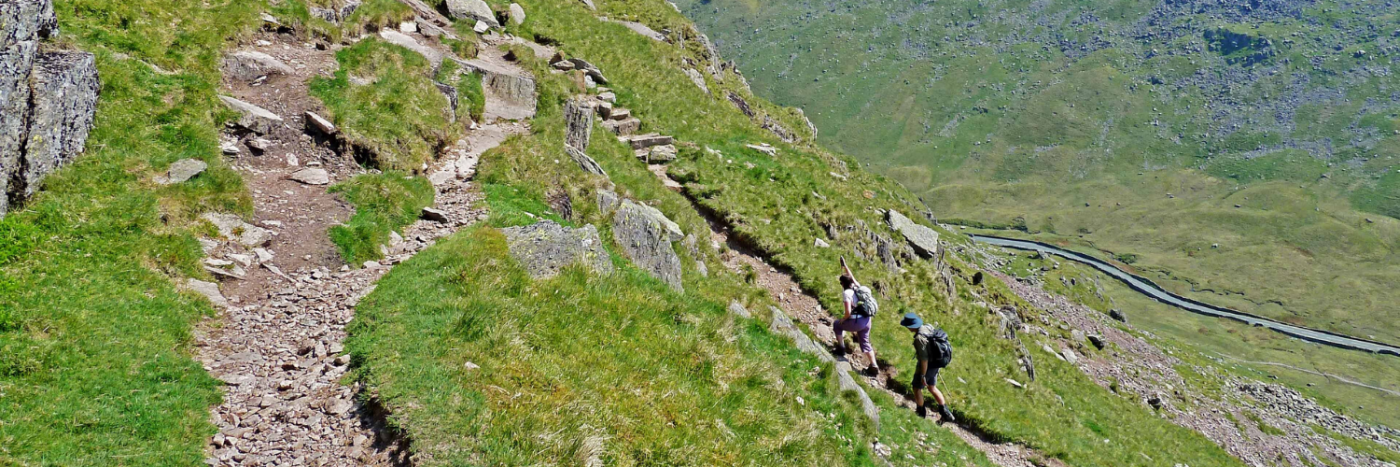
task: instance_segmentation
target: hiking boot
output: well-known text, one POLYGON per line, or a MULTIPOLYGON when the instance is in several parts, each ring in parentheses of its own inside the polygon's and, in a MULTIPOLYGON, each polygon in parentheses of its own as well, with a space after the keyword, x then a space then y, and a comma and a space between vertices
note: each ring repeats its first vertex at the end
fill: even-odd
POLYGON ((928 414, 927 407, 923 405, 921 405, 916 408, 917 415, 921 418, 926 418, 928 414))
POLYGON ((939 411, 941 416, 940 423, 947 422, 955 422, 956 419, 950 410, 944 405, 939 406, 939 411))
POLYGON ((879 376, 879 368, 873 365, 866 368, 864 372, 867 376, 874 377, 879 376))
POLYGON ((844 357, 848 353, 846 347, 843 343, 839 343, 834 346, 832 353, 836 357, 844 357))

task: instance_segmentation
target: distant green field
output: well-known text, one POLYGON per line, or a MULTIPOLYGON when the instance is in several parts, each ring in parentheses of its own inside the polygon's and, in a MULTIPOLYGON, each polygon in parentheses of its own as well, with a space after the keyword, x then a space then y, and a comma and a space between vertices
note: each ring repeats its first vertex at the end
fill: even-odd
POLYGON ((1039 0, 907 2, 882 0, 836 4, 791 1, 682 0, 677 3, 739 65, 758 94, 782 104, 802 107, 820 129, 822 143, 853 155, 917 193, 939 217, 987 225, 1020 226, 1044 239, 1067 241, 1137 258, 1133 266, 1179 293, 1274 318, 1342 333, 1400 343, 1400 323, 1387 315, 1400 297, 1400 189, 1400 18, 1382 1, 1263 2, 1250 9, 1233 3, 1039 0))

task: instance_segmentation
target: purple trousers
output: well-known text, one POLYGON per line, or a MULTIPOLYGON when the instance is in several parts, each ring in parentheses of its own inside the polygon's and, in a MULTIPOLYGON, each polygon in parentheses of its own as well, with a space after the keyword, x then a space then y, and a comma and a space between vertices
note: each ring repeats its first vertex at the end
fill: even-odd
POLYGON ((850 319, 837 320, 832 326, 837 343, 842 343, 843 332, 851 332, 855 333, 856 340, 859 344, 862 351, 868 353, 873 352, 869 337, 871 328, 870 324, 871 318, 867 316, 863 317, 852 316, 850 319))

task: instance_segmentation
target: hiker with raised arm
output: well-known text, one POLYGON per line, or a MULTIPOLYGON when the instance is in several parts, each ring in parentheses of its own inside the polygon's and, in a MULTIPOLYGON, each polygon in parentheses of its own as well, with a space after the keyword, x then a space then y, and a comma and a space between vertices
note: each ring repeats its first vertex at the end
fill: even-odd
POLYGON ((925 389, 934 397, 941 415, 940 423, 955 421, 955 418, 947 406, 946 398, 936 386, 939 372, 951 362, 952 350, 947 333, 934 326, 926 325, 916 313, 906 313, 900 323, 914 334, 913 344, 917 361, 912 383, 918 415, 922 417, 927 416, 927 409, 924 403, 923 393, 925 389))
POLYGON ((868 374, 877 375, 879 370, 874 349, 870 342, 871 320, 878 310, 878 306, 869 288, 857 283, 843 256, 841 260, 843 275, 838 279, 843 289, 843 301, 844 317, 832 324, 836 342, 837 355, 848 353, 843 337, 843 332, 852 332, 863 353, 869 358, 868 374))

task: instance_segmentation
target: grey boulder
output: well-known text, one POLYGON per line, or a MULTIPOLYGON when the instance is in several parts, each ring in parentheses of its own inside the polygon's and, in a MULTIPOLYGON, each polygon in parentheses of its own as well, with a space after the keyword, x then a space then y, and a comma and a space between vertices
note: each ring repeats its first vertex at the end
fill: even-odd
POLYGON ((684 235, 679 226, 658 210, 631 200, 623 200, 614 215, 613 222, 613 234, 615 242, 620 246, 624 254, 640 268, 671 286, 674 290, 683 291, 681 280, 681 262, 671 243, 684 239, 684 235))
POLYGON ((322 168, 308 168, 292 173, 289 178, 298 182, 309 185, 327 185, 330 181, 329 173, 322 168))
POLYGON ((544 278, 556 276, 564 267, 577 263, 595 272, 607 274, 613 272, 613 266, 595 226, 589 225, 575 229, 568 228, 547 220, 532 225, 506 228, 502 230, 506 237, 510 253, 534 278, 544 278))
POLYGON ((582 99, 571 99, 565 103, 564 114, 566 126, 566 135, 565 144, 582 151, 588 148, 591 138, 594 108, 594 104, 590 101, 582 99))
POLYGON ((918 224, 894 210, 888 210, 886 217, 887 222, 892 229, 902 234, 918 254, 926 258, 931 258, 937 253, 939 246, 939 234, 931 228, 918 224))
POLYGON ((272 239, 271 231, 246 223, 238 215, 222 213, 204 213, 201 218, 215 226, 220 235, 250 248, 266 246, 272 239))
POLYGON ((295 73, 292 68, 280 60, 265 53, 254 51, 235 51, 225 56, 222 65, 224 76, 238 81, 249 82, 265 76, 280 75, 289 75, 295 73))
POLYGON ((240 114, 237 125, 251 131, 261 134, 270 134, 283 124, 283 119, 274 113, 250 103, 228 96, 220 96, 220 100, 227 106, 240 114))
POLYGON ((82 152, 93 122, 98 97, 99 85, 94 56, 90 53, 65 51, 41 54, 37 57, 31 78, 30 109, 28 137, 22 156, 25 161, 23 174, 15 178, 21 185, 12 187, 10 191, 27 198, 37 191, 43 178, 82 152))
POLYGON ((220 290, 218 284, 199 280, 191 278, 186 281, 185 288, 195 292, 205 297, 215 306, 219 308, 225 308, 229 305, 227 301, 220 290))
POLYGON ((469 19, 477 20, 485 23, 492 28, 497 28, 501 26, 497 20, 494 13, 486 2, 482 0, 447 0, 446 4, 449 15, 454 19, 460 20, 469 19))
POLYGON ((208 166, 205 162, 197 159, 190 158, 179 160, 169 166, 167 177, 161 182, 164 184, 172 184, 181 183, 190 179, 206 170, 208 166))
POLYGON ((517 25, 521 24, 525 21, 526 15, 523 7, 516 3, 511 3, 509 6, 509 17, 512 22, 517 25))

